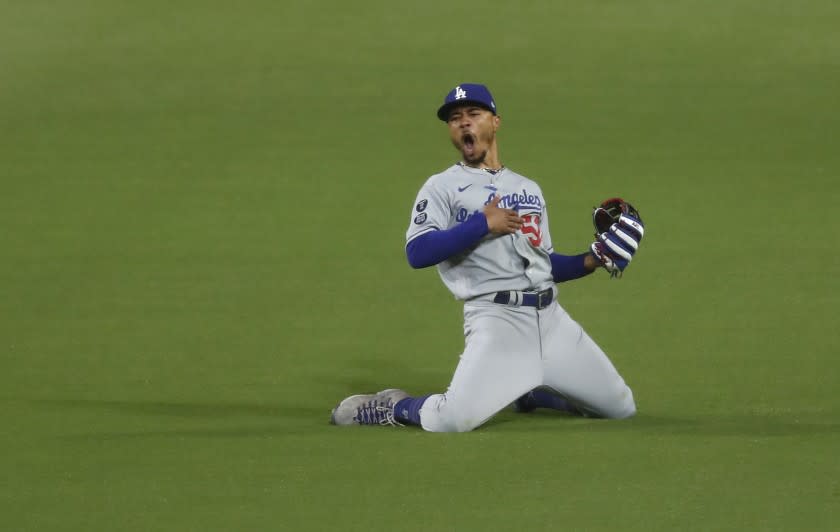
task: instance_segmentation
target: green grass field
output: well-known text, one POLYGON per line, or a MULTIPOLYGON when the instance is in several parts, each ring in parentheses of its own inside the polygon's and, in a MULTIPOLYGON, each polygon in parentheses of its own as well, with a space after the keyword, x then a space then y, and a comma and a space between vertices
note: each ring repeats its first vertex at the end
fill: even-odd
POLYGON ((11 531, 250 531, 837 530, 840 525, 839 216, 840 196, 840 5, 835 1, 721 0, 455 3, 432 0, 409 6, 391 2, 7 1, 0 2, 0 493, 0 529, 11 531), (397 386, 418 394, 445 390, 462 346, 461 311, 432 270, 410 270, 402 245, 414 196, 425 179, 457 160, 434 110, 454 83, 487 82, 503 116, 500 149, 504 164, 540 182, 549 204, 555 248, 568 254, 585 250, 591 236, 590 207, 605 197, 621 194, 641 208, 648 230, 642 249, 623 280, 611 283, 604 273, 561 286, 560 301, 609 354, 637 396, 638 417, 618 422, 504 412, 472 434, 429 434, 417 429, 339 428, 328 425, 329 411, 345 395, 397 386))

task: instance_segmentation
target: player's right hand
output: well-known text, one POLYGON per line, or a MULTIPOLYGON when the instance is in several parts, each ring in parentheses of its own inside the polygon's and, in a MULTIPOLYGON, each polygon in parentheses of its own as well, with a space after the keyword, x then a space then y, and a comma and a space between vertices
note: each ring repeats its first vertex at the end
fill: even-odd
POLYGON ((513 233, 517 231, 521 228, 523 221, 516 211, 511 209, 504 209, 497 206, 501 200, 501 196, 496 195, 492 201, 484 207, 483 211, 485 215, 490 233, 500 235, 513 233))

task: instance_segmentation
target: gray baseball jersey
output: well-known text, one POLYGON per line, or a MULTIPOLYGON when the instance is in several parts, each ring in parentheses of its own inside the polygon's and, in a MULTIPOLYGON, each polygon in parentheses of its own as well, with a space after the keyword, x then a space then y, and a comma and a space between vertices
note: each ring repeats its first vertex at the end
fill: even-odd
POLYGON ((524 222, 522 228, 514 234, 498 236, 489 234, 473 248, 438 264, 438 271, 444 283, 456 298, 465 300, 478 296, 504 290, 541 290, 554 286, 549 254, 553 251, 544 196, 539 186, 533 181, 506 168, 494 173, 457 164, 429 178, 419 191, 413 207, 410 224, 406 236, 406 242, 430 231, 448 229, 465 222, 484 208, 497 195, 502 197, 498 207, 516 210, 524 222))

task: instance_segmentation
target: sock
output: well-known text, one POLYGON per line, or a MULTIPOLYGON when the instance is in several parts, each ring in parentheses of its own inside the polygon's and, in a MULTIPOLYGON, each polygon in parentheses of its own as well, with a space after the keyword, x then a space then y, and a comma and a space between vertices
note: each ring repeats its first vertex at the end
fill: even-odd
POLYGON ((537 389, 530 392, 529 405, 535 408, 546 408, 563 411, 580 416, 581 412, 571 403, 563 397, 541 389, 537 389))
POLYGON ((394 416, 396 420, 404 424, 421 426, 420 415, 420 410, 429 395, 417 397, 408 397, 397 402, 394 407, 394 416))

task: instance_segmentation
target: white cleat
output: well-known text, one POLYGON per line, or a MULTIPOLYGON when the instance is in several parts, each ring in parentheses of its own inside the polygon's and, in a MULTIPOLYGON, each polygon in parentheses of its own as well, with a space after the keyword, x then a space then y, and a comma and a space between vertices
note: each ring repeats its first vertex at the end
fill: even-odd
MULTIPOLYGON (((340 402, 333 410, 331 416, 331 424, 344 426, 355 425, 402 425, 394 419, 394 397, 400 396, 392 392, 401 392, 400 390, 386 390, 375 395, 369 394, 353 395, 340 402)), ((402 398, 409 395, 402 392, 402 398)))

